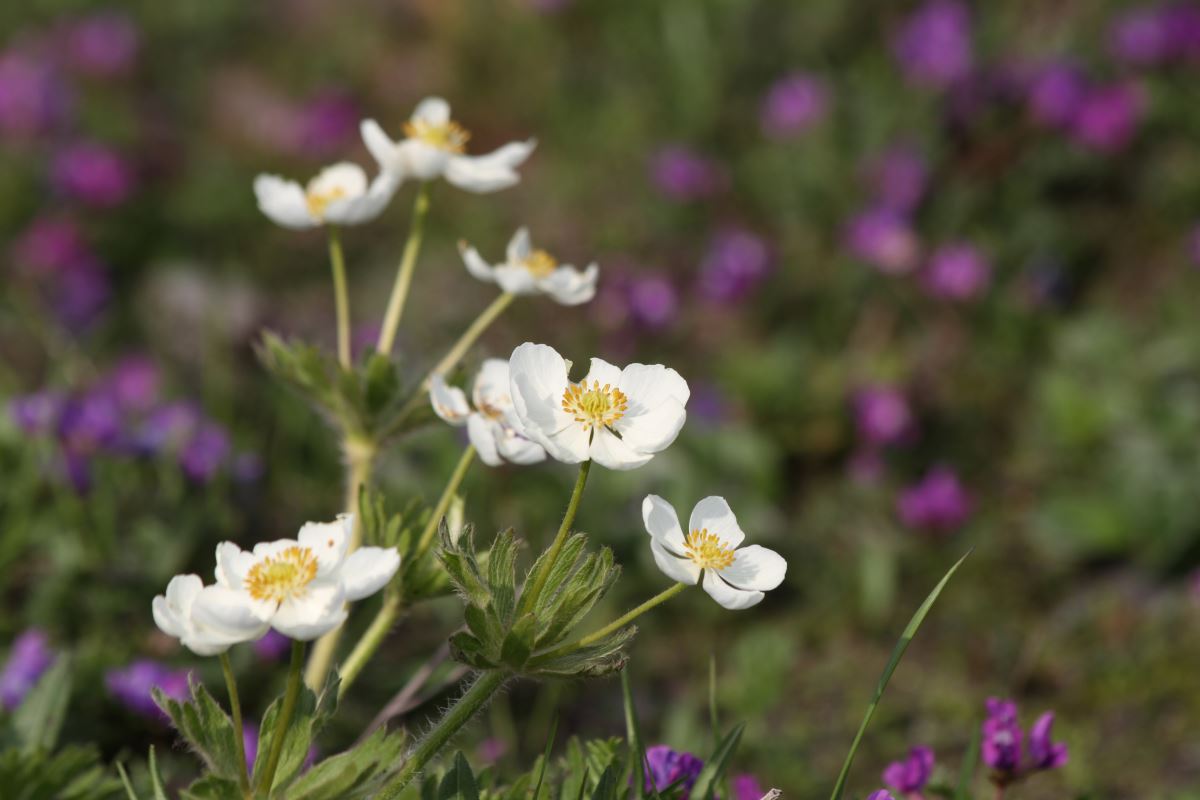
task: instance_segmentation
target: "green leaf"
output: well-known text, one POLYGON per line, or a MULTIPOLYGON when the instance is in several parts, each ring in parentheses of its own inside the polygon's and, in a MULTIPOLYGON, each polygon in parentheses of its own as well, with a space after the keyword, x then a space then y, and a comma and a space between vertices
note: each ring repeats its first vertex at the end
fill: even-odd
MULTIPOLYGON (((634 762, 633 775, 639 797, 646 797, 646 791, 645 770, 647 766, 647 760, 643 737, 633 699, 630 680, 630 673, 628 669, 621 669, 621 678, 623 701, 626 726, 626 739, 629 745, 631 762, 634 762)), ((658 798, 657 787, 652 785, 651 792, 653 797, 658 798)))
POLYGON ((168 800, 158 768, 155 749, 152 745, 149 749, 148 762, 148 766, 150 778, 155 800, 168 800))
POLYGON ((612 764, 605 768, 592 795, 592 800, 616 800, 617 792, 617 777, 615 768, 612 764))
MULTIPOLYGON (((335 670, 331 671, 319 696, 306 687, 302 687, 292 719, 285 734, 283 747, 273 780, 274 788, 284 787, 299 774, 313 741, 336 709, 339 679, 335 670)), ((270 753, 277 733, 277 720, 284 701, 281 697, 273 701, 263 716, 260 728, 261 735, 258 753, 270 753)), ((258 778, 258 769, 265 768, 266 758, 256 760, 254 778, 258 778)))
POLYGON ((970 554, 970 550, 953 565, 929 594, 908 623, 896 645, 889 660, 882 673, 863 719, 853 740, 831 795, 831 800, 840 800, 845 790, 845 785, 857 750, 894 671, 897 667, 911 641, 930 610, 951 578, 970 554))
POLYGON ((40 750, 34 751, 12 748, 0 752, 0 783, 4 798, 18 798, 22 800, 114 800, 127 795, 122 780, 112 777, 99 762, 99 756, 95 748, 70 746, 51 754, 40 750))
POLYGON ((135 791, 130 781, 127 773, 123 765, 118 761, 115 766, 127 796, 128 800, 140 800, 135 791))
POLYGON ((700 800, 708 800, 714 796, 718 783, 724 775, 729 761, 739 744, 744 728, 744 724, 739 724, 720 742, 710 757, 706 761, 689 795, 700 800))
POLYGON ((545 750, 537 769, 537 779, 533 792, 531 796, 531 800, 540 800, 540 793, 552 750, 557 730, 558 719, 557 716, 552 720, 547 740, 545 750))
POLYGON ((237 781, 241 767, 237 754, 237 737, 243 735, 241 731, 235 732, 231 719, 215 701, 204 686, 189 677, 192 699, 188 702, 180 702, 166 696, 156 688, 152 690, 152 695, 159 706, 167 715, 178 732, 203 762, 207 770, 216 778, 237 781))
POLYGON ((288 800, 353 800, 375 796, 386 781, 402 765, 405 737, 402 733, 389 733, 382 728, 377 730, 369 737, 349 750, 326 759, 313 766, 288 787, 285 795, 288 800))
POLYGON ((12 724, 21 745, 26 751, 50 751, 54 749, 63 724, 71 692, 72 680, 69 655, 64 653, 58 657, 57 661, 41 678, 13 714, 12 724))
POLYGON ((487 570, 487 578, 495 614, 501 625, 509 625, 516 602, 516 569, 515 564, 517 545, 513 530, 509 528, 498 535, 490 551, 487 570))
POLYGON ((531 656, 538 621, 536 615, 529 613, 517 620, 505 637, 501 649, 501 659, 503 663, 515 670, 522 670, 531 656))
POLYGON ((961 762, 958 782, 953 795, 956 800, 971 800, 971 787, 979 761, 981 741, 981 728, 977 726, 974 731, 966 752, 961 762))
POLYGON ((207 775, 194 782, 181 792, 181 797, 185 800, 245 800, 237 781, 218 777, 214 775, 207 775))
POLYGON ((443 779, 439 788, 437 800, 479 800, 478 788, 470 766, 462 752, 460 751, 456 754, 453 766, 443 779))

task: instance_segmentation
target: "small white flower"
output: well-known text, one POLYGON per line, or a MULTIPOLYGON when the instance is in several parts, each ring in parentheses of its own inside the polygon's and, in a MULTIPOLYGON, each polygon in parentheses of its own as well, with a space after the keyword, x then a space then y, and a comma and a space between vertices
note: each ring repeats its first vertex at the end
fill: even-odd
POLYGON ((504 291, 520 295, 544 293, 563 305, 577 305, 590 301, 595 295, 599 266, 592 262, 583 272, 568 264, 560 264, 545 250, 533 249, 528 229, 522 226, 514 235, 507 246, 506 261, 493 266, 483 259, 476 249, 461 241, 459 246, 465 265, 472 276, 485 282, 498 284, 504 291))
POLYGON ((490 466, 496 466, 506 461, 518 464, 530 464, 542 461, 545 457, 544 449, 525 435, 523 427, 514 412, 509 386, 509 363, 501 359, 488 359, 483 364, 474 382, 472 394, 474 409, 468 404, 465 393, 461 389, 447 385, 442 375, 435 375, 431 381, 430 398, 434 411, 444 420, 455 426, 466 425, 470 442, 478 452, 481 460, 490 466))
POLYGON ((775 551, 756 545, 738 548, 745 536, 724 497, 708 496, 696 504, 689 519, 689 533, 684 534, 674 508, 659 496, 649 494, 643 501, 643 517, 656 564, 671 579, 693 586, 703 577, 703 589, 723 607, 733 610, 749 608, 763 600, 764 592, 778 587, 786 575, 786 561, 775 551))
POLYGON ((352 163, 343 162, 325 168, 303 188, 298 182, 263 173, 255 178, 254 188, 260 210, 278 225, 294 229, 306 229, 326 224, 353 225, 367 222, 377 217, 384 209, 401 183, 400 176, 383 172, 369 184, 365 173, 362 168, 352 163))
POLYGON ((610 469, 625 470, 642 466, 674 441, 686 419, 685 407, 691 393, 685 380, 674 370, 661 365, 631 364, 623 369, 593 357, 588 375, 577 384, 568 379, 568 363, 550 346, 526 342, 514 350, 510 359, 511 393, 515 411, 529 437, 543 446, 553 458, 570 464, 590 459, 610 469))
POLYGON ((405 179, 414 178, 425 181, 443 177, 456 186, 471 192, 486 193, 510 187, 518 183, 520 178, 516 170, 529 156, 536 144, 534 140, 510 143, 486 155, 478 156, 463 155, 470 135, 460 124, 451 119, 449 105, 443 98, 431 97, 420 102, 404 128, 405 139, 393 141, 373 118, 361 123, 361 133, 366 146, 383 170, 405 179))
POLYGON ((294 639, 310 641, 341 625, 347 617, 346 602, 365 598, 382 588, 399 568, 400 558, 395 548, 362 547, 346 555, 353 524, 352 515, 344 515, 332 523, 305 523, 296 540, 286 539, 257 544, 251 553, 230 542, 223 542, 216 548, 216 584, 204 588, 193 602, 192 615, 194 622, 220 630, 262 634, 268 626, 294 639))
POLYGON ((258 638, 266 629, 265 625, 259 630, 245 629, 227 630, 198 623, 193 619, 192 611, 195 600, 203 588, 202 580, 196 574, 175 575, 168 584, 164 595, 157 595, 152 603, 153 618, 157 626, 165 633, 180 640, 182 644, 198 655, 209 656, 223 653, 232 645, 258 638))

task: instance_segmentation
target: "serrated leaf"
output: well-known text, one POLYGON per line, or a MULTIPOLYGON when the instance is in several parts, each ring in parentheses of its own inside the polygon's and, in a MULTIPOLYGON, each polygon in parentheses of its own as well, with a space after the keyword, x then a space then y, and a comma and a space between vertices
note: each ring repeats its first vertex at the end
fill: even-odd
POLYGON ((27 751, 50 751, 54 749, 63 724, 71 692, 72 680, 69 654, 63 653, 57 659, 53 666, 47 670, 13 713, 12 726, 23 749, 27 751))
POLYGON ((289 800, 354 800, 371 797, 378 792, 382 785, 401 765, 405 739, 403 733, 390 733, 380 728, 368 738, 349 750, 326 759, 315 765, 287 787, 286 796, 289 800))
POLYGON ((524 616, 515 622, 503 640, 500 656, 502 662, 514 670, 520 670, 524 667, 532 652, 538 622, 536 616, 532 613, 524 616))
POLYGON ((502 626, 509 625, 516 602, 516 569, 515 564, 517 545, 513 530, 510 528, 497 535, 489 554, 487 573, 487 579, 495 615, 502 626))
POLYGON ((207 775, 192 783, 182 791, 180 796, 185 800, 245 800, 237 781, 211 775, 207 775))
POLYGON ((204 686, 189 676, 192 699, 187 702, 180 702, 165 696, 158 688, 152 689, 152 695, 159 707, 167 714, 176 730, 204 763, 206 769, 216 777, 236 781, 241 770, 236 738, 242 735, 241 731, 235 732, 230 718, 208 692, 204 686))
POLYGON ((479 800, 478 788, 472 771, 463 753, 460 751, 456 754, 453 766, 443 778, 438 791, 437 800, 479 800))
MULTIPOLYGON (((302 687, 291 721, 285 734, 284 742, 273 781, 274 788, 285 786, 300 772, 315 738, 336 709, 339 680, 336 671, 331 671, 320 694, 316 695, 306 687, 302 687)), ((260 731, 259 753, 270 753, 277 735, 278 717, 284 701, 281 697, 273 701, 263 716, 260 731)), ((258 770, 265 767, 266 758, 256 759, 254 779, 259 779, 258 770)))

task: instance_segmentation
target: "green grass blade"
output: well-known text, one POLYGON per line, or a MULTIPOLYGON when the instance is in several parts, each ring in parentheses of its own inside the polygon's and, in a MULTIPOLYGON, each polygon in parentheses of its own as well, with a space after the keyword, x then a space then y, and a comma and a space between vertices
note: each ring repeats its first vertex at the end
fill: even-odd
POLYGON ((155 800, 168 800, 167 796, 158 767, 155 748, 152 745, 149 749, 148 763, 151 781, 155 800))
MULTIPOLYGON (((647 760, 644 742, 634 705, 629 674, 629 668, 627 665, 621 672, 622 689, 627 731, 627 739, 631 752, 631 760, 635 762, 633 773, 638 797, 643 798, 647 797, 646 790, 645 771, 647 760)), ((655 800, 660 800, 656 785, 651 784, 650 793, 655 800)))
POLYGON ((738 724, 733 729, 715 749, 713 753, 706 761, 689 795, 700 800, 709 800, 715 796, 718 783, 725 774, 728 763, 737 748, 744 729, 744 724, 738 724))
POLYGON ((129 800, 139 800, 139 799, 131 783, 128 775, 122 763, 116 762, 115 766, 127 796, 129 800))
POLYGON ((720 740, 720 732, 717 705, 717 669, 715 652, 710 652, 709 669, 708 699, 712 745, 715 748, 720 740))
POLYGON ((901 635, 881 676, 863 719, 854 738, 832 793, 831 800, 841 800, 852 763, 863 736, 872 718, 889 681, 912 639, 923 622, 926 616, 951 578, 970 554, 970 550, 952 566, 930 593, 913 616, 901 635))
POLYGON ((954 794, 955 800, 971 800, 970 788, 974 778, 979 761, 981 741, 981 730, 977 725, 964 757, 960 769, 959 779, 954 794))
POLYGON ((543 782, 550 758, 555 739, 558 719, 556 716, 552 721, 546 744, 535 787, 532 796, 532 800, 540 800, 540 793, 543 782))

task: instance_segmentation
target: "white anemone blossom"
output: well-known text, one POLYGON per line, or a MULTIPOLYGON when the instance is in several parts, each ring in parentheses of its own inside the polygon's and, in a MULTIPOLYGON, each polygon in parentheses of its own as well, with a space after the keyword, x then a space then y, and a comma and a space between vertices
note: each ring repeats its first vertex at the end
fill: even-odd
POLYGON ((721 606, 733 610, 749 608, 762 600, 765 592, 778 587, 785 577, 787 565, 783 557, 774 551, 757 545, 739 547, 745 536, 726 500, 718 496, 707 497, 698 502, 691 513, 687 534, 682 530, 675 509, 661 497, 649 495, 644 499, 642 510, 645 527, 651 538, 651 547, 656 564, 671 579, 692 586, 702 580, 703 589, 721 606))
POLYGON ((476 249, 461 241, 459 247, 466 267, 472 276, 482 281, 499 285, 506 292, 521 295, 545 293, 560 304, 571 306, 588 302, 595 296, 599 267, 593 262, 583 272, 568 264, 561 264, 545 250, 533 248, 528 229, 522 226, 514 235, 507 246, 506 261, 491 266, 476 249))
POLYGON ((248 632, 243 629, 225 629, 201 624, 194 621, 192 613, 195 600, 203 588, 203 582, 199 576, 193 574, 175 575, 168 584, 164 595, 157 595, 152 602, 152 612, 155 623, 165 633, 180 640, 183 645, 198 655, 209 656, 224 653, 230 646, 259 637, 257 632, 248 632))
POLYGON ((286 228, 305 229, 327 224, 352 225, 368 222, 379 216, 388 204, 401 182, 401 176, 384 172, 369 183, 364 169, 355 164, 344 161, 325 168, 303 187, 297 182, 266 173, 256 176, 254 189, 260 210, 273 221, 286 228))
POLYGON ((488 359, 483 364, 474 381, 472 392, 473 410, 462 389, 448 385, 441 375, 435 375, 431 381, 430 398, 434 411, 438 416, 456 427, 466 425, 470 442, 478 452, 480 459, 490 466, 497 466, 506 461, 518 464, 531 464, 544 460, 546 454, 542 446, 528 438, 519 419, 515 416, 510 390, 509 362, 501 359, 488 359))
POLYGON ((296 538, 260 543, 248 552, 229 541, 219 544, 216 551, 215 584, 203 588, 191 603, 192 624, 219 631, 238 632, 246 639, 258 638, 270 627, 296 640, 313 640, 342 624, 347 616, 346 603, 364 598, 383 588, 399 568, 400 556, 394 548, 362 547, 347 555, 353 524, 353 515, 344 515, 332 523, 305 523, 296 538))
POLYGON ((427 181, 442 177, 459 188, 478 193, 488 193, 518 184, 520 177, 516 170, 528 157, 536 145, 534 140, 509 143, 486 155, 465 156, 466 144, 470 137, 470 133, 450 117, 450 105, 441 97, 429 97, 420 102, 409 120, 403 127, 405 138, 398 141, 391 139, 374 119, 362 121, 361 133, 366 146, 384 171, 405 179, 410 178, 427 181))
POLYGON ((583 380, 575 384, 568 379, 568 363, 550 346, 526 342, 515 349, 510 359, 511 391, 514 407, 528 437, 542 445, 553 458, 570 464, 590 460, 611 469, 624 470, 642 466, 674 441, 685 421, 690 390, 685 380, 674 370, 662 365, 632 364, 622 369, 598 358, 591 359, 590 370, 583 380))

